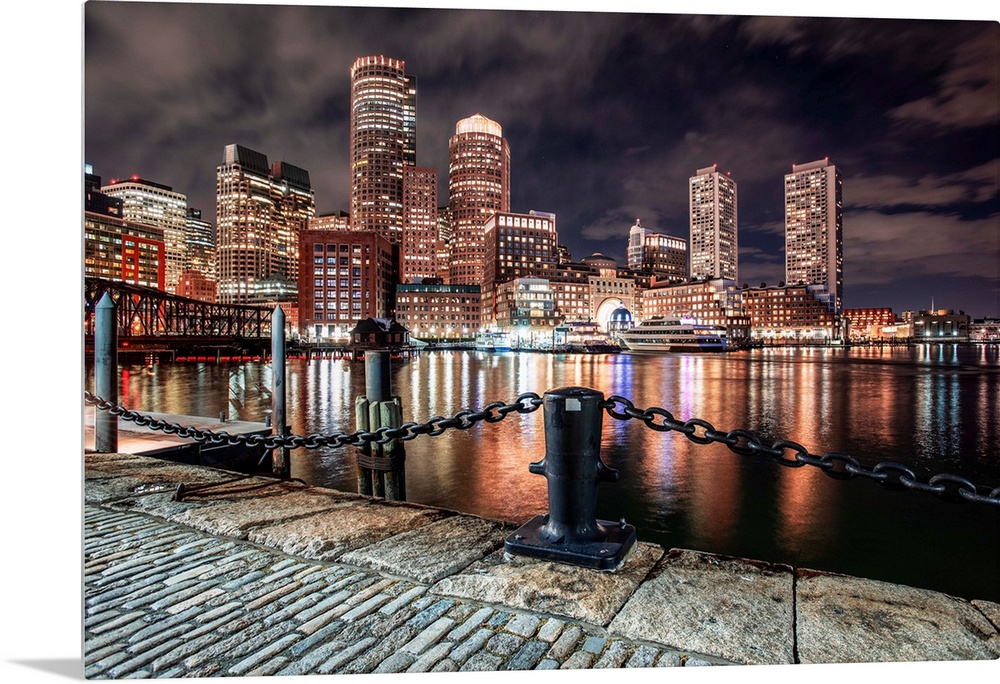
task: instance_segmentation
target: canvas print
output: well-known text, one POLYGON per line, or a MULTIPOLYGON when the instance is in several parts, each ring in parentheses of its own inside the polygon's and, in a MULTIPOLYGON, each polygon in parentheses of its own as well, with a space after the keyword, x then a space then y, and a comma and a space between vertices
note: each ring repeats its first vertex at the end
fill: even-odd
POLYGON ((98 679, 682 668, 796 669, 801 664, 997 661, 1000 656, 1000 35, 996 21, 593 11, 89 1, 83 5, 83 627, 83 676, 98 679))

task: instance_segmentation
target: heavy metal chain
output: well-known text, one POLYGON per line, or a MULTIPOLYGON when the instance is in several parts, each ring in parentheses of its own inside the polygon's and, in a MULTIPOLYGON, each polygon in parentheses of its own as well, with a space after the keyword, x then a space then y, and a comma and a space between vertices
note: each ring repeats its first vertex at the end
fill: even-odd
POLYGON ((323 447, 362 446, 366 444, 385 444, 396 439, 408 441, 420 435, 437 436, 450 429, 466 430, 481 422, 496 423, 512 413, 527 414, 538 410, 542 405, 542 397, 532 392, 520 394, 512 403, 492 402, 479 411, 460 410, 450 418, 434 416, 423 423, 408 422, 396 427, 384 426, 372 431, 361 430, 351 433, 339 432, 328 434, 315 433, 307 436, 289 435, 231 434, 225 431, 204 430, 172 423, 133 411, 85 391, 85 401, 101 410, 141 426, 201 442, 215 444, 244 445, 248 447, 263 447, 268 450, 279 448, 300 448, 313 449, 323 447))
POLYGON ((950 474, 939 474, 922 483, 912 470, 904 465, 888 461, 881 462, 870 469, 863 467, 855 458, 840 452, 830 452, 819 456, 812 454, 800 444, 786 440, 778 440, 769 445, 753 432, 739 429, 726 432, 719 431, 710 422, 696 418, 680 422, 668 411, 660 407, 636 408, 631 400, 621 396, 614 395, 601 402, 601 407, 613 418, 624 421, 634 419, 642 421, 649 428, 660 432, 677 431, 696 444, 721 443, 740 456, 765 455, 772 457, 781 466, 796 468, 808 465, 816 467, 833 479, 851 479, 857 476, 870 478, 889 490, 913 490, 931 493, 947 500, 962 500, 989 504, 1000 508, 1000 485, 986 494, 980 494, 980 489, 966 478, 950 474))

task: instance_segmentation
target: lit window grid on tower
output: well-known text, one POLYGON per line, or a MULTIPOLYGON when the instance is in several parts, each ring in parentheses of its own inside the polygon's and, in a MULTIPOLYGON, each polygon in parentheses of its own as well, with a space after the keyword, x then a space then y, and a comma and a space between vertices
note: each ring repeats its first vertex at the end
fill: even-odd
POLYGON ((438 274, 438 218, 437 195, 437 173, 435 169, 423 167, 411 167, 404 170, 403 197, 403 228, 401 249, 402 267, 402 279, 404 283, 415 283, 427 278, 436 278, 438 274))
POLYGON ((556 269, 558 262, 557 248, 558 240, 554 218, 546 215, 521 214, 505 212, 492 215, 484 225, 484 243, 485 249, 484 272, 482 283, 484 321, 493 319, 496 315, 496 289, 498 285, 519 278, 547 278, 556 269))
POLYGON ((716 278, 738 280, 738 238, 737 185, 727 174, 719 173, 714 165, 705 169, 701 169, 689 181, 690 243, 690 279, 716 278))
POLYGON ((825 285, 832 296, 834 311, 840 312, 842 307, 843 271, 842 202, 842 181, 839 171, 826 160, 793 166, 793 172, 785 176, 785 247, 786 263, 785 282, 791 285, 825 285))
POLYGON ((483 224, 494 212, 510 212, 510 147, 503 137, 500 125, 479 114, 459 121, 449 144, 449 208, 451 213, 453 233, 450 243, 450 283, 455 284, 479 284, 483 282, 485 255, 483 224))
POLYGON ((269 180, 243 168, 239 163, 221 165, 217 172, 217 228, 218 300, 224 304, 256 303, 256 283, 269 277, 269 252, 272 209, 269 180))
POLYGON ((175 292, 181 274, 184 270, 187 257, 187 195, 175 192, 168 187, 142 180, 130 180, 114 182, 101 188, 102 193, 122 200, 122 215, 126 220, 159 228, 163 231, 165 258, 165 277, 164 290, 171 293, 175 292))
POLYGON ((416 80, 405 75, 405 62, 381 56, 359 57, 351 68, 350 151, 351 155, 351 225, 354 230, 375 230, 393 242, 401 242, 403 226, 403 167, 414 165, 416 156, 416 80))

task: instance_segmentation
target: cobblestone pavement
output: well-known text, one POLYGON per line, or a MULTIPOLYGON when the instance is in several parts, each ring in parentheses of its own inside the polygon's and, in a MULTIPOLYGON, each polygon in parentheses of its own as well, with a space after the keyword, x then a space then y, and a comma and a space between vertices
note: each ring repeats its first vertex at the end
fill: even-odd
POLYGON ((84 520, 84 675, 89 678, 147 678, 549 669, 561 668, 660 667, 727 664, 722 660, 613 636, 597 625, 429 594, 427 585, 339 563, 304 560, 248 542, 205 533, 148 515, 87 505, 84 520))

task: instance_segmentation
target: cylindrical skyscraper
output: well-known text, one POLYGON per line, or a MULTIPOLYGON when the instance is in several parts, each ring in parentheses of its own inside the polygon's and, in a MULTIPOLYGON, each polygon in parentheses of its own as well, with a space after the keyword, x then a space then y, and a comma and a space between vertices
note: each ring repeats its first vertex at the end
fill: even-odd
POLYGON ((451 137, 449 147, 449 207, 451 212, 453 230, 450 259, 450 283, 456 284, 480 285, 483 278, 485 250, 483 224, 495 212, 510 212, 510 151, 508 143, 502 136, 502 126, 479 113, 457 122, 455 135, 451 137))
POLYGON ((351 157, 351 227, 355 230, 375 230, 393 242, 400 243, 403 227, 403 166, 415 166, 416 154, 416 78, 405 75, 405 62, 380 55, 357 58, 351 69, 350 151, 351 157))

